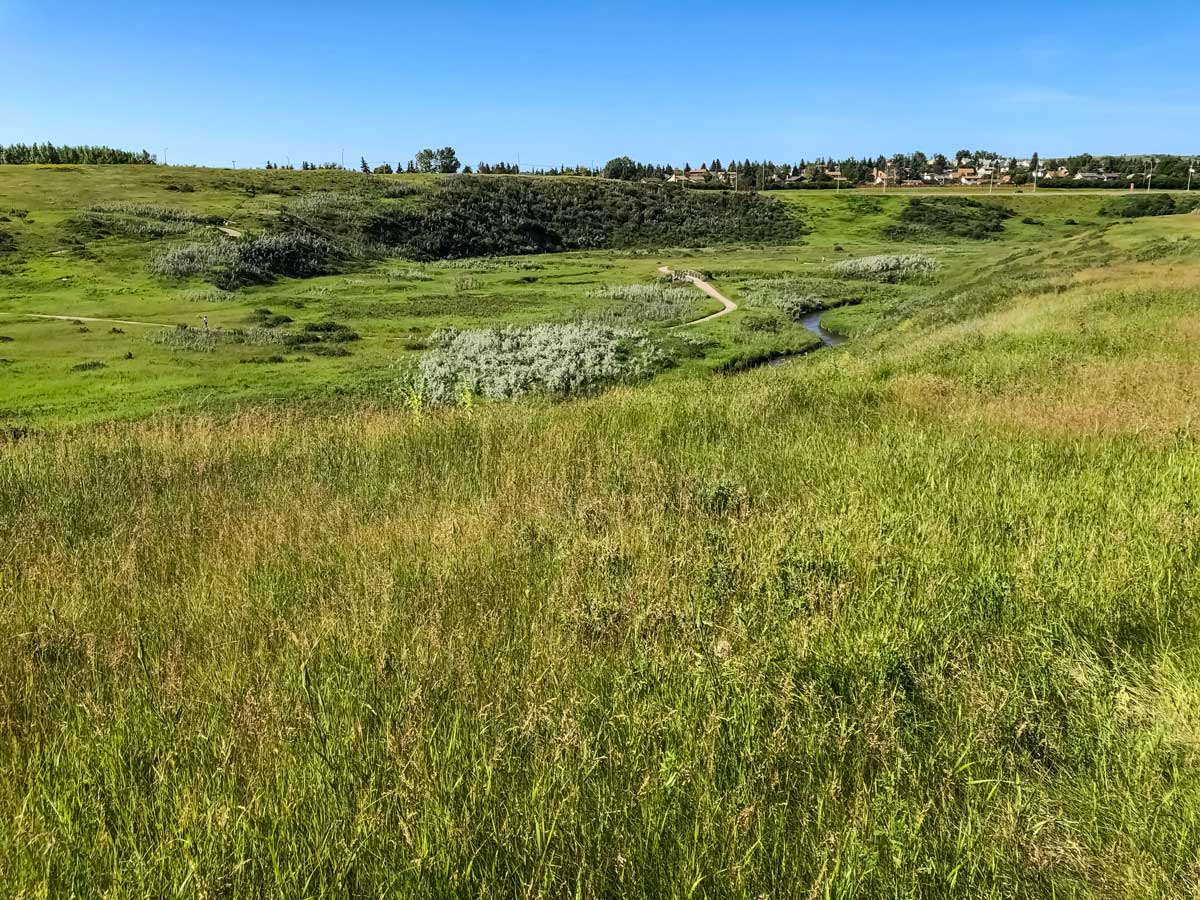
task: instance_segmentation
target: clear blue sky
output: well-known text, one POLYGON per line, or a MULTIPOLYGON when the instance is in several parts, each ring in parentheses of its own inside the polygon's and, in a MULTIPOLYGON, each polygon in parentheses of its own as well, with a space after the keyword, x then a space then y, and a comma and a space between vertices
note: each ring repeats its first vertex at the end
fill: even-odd
POLYGON ((623 152, 645 161, 698 164, 715 156, 794 158, 981 148, 1024 154, 1151 152, 1200 153, 1200 8, 1191 3, 1120 4, 1072 2, 970 4, 927 4, 689 3, 389 3, 137 2, 96 3, 0 0, 0 142, 99 143, 166 154, 169 162, 215 164, 338 159, 398 162, 424 146, 453 145, 465 163, 517 159, 526 164, 598 163, 623 152))

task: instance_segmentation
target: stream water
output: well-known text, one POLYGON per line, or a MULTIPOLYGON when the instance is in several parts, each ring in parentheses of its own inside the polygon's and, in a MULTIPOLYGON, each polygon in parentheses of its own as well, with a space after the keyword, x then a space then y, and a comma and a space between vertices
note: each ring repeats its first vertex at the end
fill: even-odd
MULTIPOLYGON (((806 314, 799 320, 799 324, 819 337, 821 341, 822 347, 831 347, 844 343, 846 338, 823 329, 820 325, 820 316, 828 310, 822 309, 806 314)), ((787 355, 772 360, 767 364, 772 367, 777 367, 793 359, 796 355, 787 355)))
POLYGON ((844 342, 845 338, 823 329, 820 325, 821 315, 828 310, 821 309, 807 314, 799 320, 799 324, 818 336, 824 346, 835 346, 844 342))

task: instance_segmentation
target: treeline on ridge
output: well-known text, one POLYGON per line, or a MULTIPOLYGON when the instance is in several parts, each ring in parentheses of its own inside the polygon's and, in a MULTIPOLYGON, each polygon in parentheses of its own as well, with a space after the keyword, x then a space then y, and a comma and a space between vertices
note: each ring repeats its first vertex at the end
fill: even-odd
POLYGON ((45 165, 64 164, 138 164, 157 165, 156 157, 145 150, 138 152, 116 149, 110 147, 85 145, 75 146, 33 143, 24 144, 0 145, 0 164, 22 165, 39 164, 45 165))

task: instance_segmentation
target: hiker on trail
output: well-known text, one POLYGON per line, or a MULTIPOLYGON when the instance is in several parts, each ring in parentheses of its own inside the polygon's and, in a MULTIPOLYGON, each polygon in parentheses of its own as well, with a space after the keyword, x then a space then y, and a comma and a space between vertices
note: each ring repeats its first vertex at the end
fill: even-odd
POLYGON ((208 315, 202 316, 203 322, 203 326, 205 330, 209 330, 209 326, 208 315))

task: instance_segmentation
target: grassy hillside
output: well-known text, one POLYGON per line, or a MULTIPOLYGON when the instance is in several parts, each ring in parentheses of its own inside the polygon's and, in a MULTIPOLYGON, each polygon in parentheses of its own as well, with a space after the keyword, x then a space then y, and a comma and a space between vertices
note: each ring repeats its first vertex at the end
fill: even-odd
POLYGON ((162 410, 221 412, 266 406, 340 408, 349 403, 409 402, 410 376, 441 330, 586 321, 640 330, 661 346, 669 362, 659 379, 733 370, 818 345, 779 303, 818 302, 836 307, 828 322, 855 333, 908 300, 928 295, 930 285, 898 285, 885 290, 830 278, 831 265, 843 257, 917 250, 934 256, 943 266, 934 288, 950 294, 1003 252, 1042 252, 1115 229, 1116 219, 1098 214, 1108 194, 1015 194, 975 199, 1014 212, 988 240, 922 231, 914 241, 889 237, 911 205, 912 196, 858 192, 786 192, 761 200, 724 194, 576 180, 482 179, 445 183, 431 177, 366 178, 350 172, 231 171, 159 167, 5 166, 0 175, 0 325, 4 391, 0 393, 0 419, 10 427, 39 428, 144 416, 162 410), (706 270, 744 309, 689 331, 683 344, 671 327, 720 309, 701 293, 664 302, 613 289, 654 287, 662 264, 706 270), (158 340, 155 325, 201 327, 205 318, 215 331, 254 331, 253 340, 158 340), (333 322, 362 338, 335 348, 304 345, 287 334, 333 322), (600 246, 619 248, 501 258, 418 261, 397 257, 600 246), (83 316, 150 324, 89 323, 83 316), (260 329, 264 321, 283 323, 274 336, 260 329), (33 319, 30 314, 68 316, 63 320, 33 319))
MULTIPOLYGON (((796 197, 811 233, 796 247, 662 255, 661 261, 706 268, 744 307, 707 331, 731 353, 749 321, 774 317, 773 297, 822 295, 855 338, 842 348, 732 377, 683 368, 652 383, 563 404, 535 401, 434 410, 389 403, 193 414, 8 438, 0 459, 0 883, 14 896, 107 896, 1192 897, 1200 890, 1200 654, 1198 379, 1200 216, 1180 215, 1112 224, 1097 215, 1103 197, 1003 197, 1015 214, 995 237, 909 246, 883 237, 908 203, 900 197, 796 197), (920 249, 943 264, 935 279, 898 285, 832 279, 832 259, 920 249)), ((145 255, 139 246, 113 243, 111 259, 31 260, 7 284, 29 285, 9 310, 72 301, 95 310, 197 309, 133 273, 134 294, 114 292, 145 255), (87 286, 54 286, 56 271, 88 272, 87 286)), ((328 315, 335 304, 436 302, 373 272, 350 292, 325 279, 268 286, 203 309, 236 311, 299 295, 328 315)), ((533 275, 585 282, 646 279, 660 259, 584 254, 538 259, 533 275)), ((505 284, 524 269, 480 269, 490 297, 510 297, 512 321, 547 319, 567 292, 505 284), (520 306, 526 289, 548 306, 520 306)), ((78 417, 77 383, 50 382, 48 404, 78 417)), ((368 345, 391 333, 364 309, 350 321, 368 345)), ((343 387, 364 370, 336 359, 322 376, 343 387)), ((123 386, 146 409, 178 393, 141 393, 133 376, 123 386)), ((174 365, 141 349, 157 381, 174 365)), ((427 268, 442 290, 459 269, 427 268)), ((17 337, 60 327, 20 323, 17 337)))

